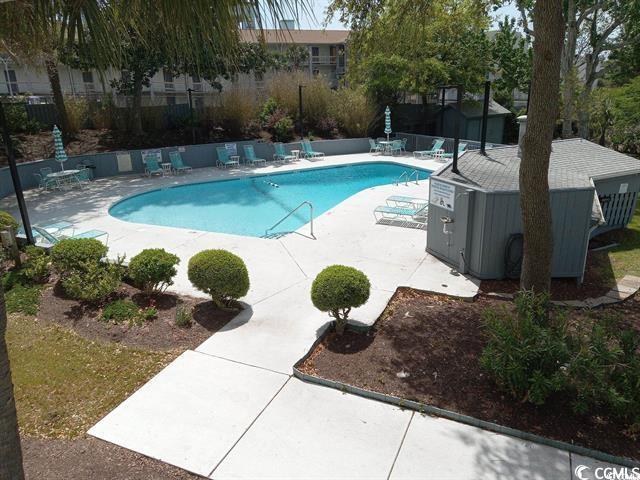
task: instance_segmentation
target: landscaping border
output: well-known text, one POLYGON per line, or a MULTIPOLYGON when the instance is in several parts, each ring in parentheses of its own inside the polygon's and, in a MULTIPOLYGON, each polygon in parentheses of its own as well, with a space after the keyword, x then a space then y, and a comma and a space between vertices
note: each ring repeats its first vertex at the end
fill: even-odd
MULTIPOLYGON (((501 425, 427 404, 365 389, 349 384, 303 373, 298 367, 305 362, 333 329, 333 322, 330 327, 325 329, 312 345, 308 352, 293 365, 293 376, 303 381, 338 390, 344 393, 348 393, 415 411, 419 413, 440 417, 486 430, 577 454, 605 462, 619 465, 630 468, 640 467, 640 462, 626 457, 622 457, 565 442, 544 437, 521 430, 501 425)), ((357 331, 367 330, 348 325, 348 328, 357 331)))

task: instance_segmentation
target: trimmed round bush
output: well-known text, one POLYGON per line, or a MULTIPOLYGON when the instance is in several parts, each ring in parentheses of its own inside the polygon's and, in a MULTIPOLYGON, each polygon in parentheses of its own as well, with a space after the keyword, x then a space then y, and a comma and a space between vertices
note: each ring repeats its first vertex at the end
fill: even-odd
POLYGON ((91 263, 98 263, 107 253, 108 247, 96 239, 64 239, 54 245, 51 251, 51 260, 55 269, 62 274, 66 274, 72 271, 84 268, 84 265, 91 263))
POLYGON ((128 272, 130 277, 138 287, 148 294, 153 293, 160 293, 166 290, 167 287, 173 284, 173 278, 177 273, 176 267, 180 261, 176 255, 167 252, 163 249, 157 248, 155 249, 145 249, 130 260, 128 272))
POLYGON ((14 217, 9 213, 4 211, 0 211, 0 231, 7 230, 13 231, 13 232, 17 231, 18 227, 18 223, 14 217))
POLYGON ((195 288, 210 295, 215 303, 220 307, 228 305, 229 301, 243 297, 247 294, 250 284, 248 272, 244 261, 239 257, 228 251, 219 249, 203 250, 190 258, 188 266, 188 277, 195 288))
POLYGON ((370 293, 370 283, 366 275, 361 271, 351 267, 340 265, 334 265, 326 268, 318 274, 312 285, 311 298, 315 307, 322 311, 327 312, 336 319, 336 331, 339 335, 344 332, 349 314, 352 308, 360 307, 368 300, 370 293))

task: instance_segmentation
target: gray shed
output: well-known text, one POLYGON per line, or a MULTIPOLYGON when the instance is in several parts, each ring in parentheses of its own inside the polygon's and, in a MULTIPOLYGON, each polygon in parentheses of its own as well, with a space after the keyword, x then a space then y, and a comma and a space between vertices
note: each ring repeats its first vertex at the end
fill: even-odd
MULTIPOLYGON (((458 165, 459 174, 452 173, 450 163, 430 176, 430 202, 427 232, 427 251, 455 266, 462 272, 467 272, 481 279, 498 279, 518 275, 522 233, 519 192, 519 168, 518 145, 487 150, 486 156, 477 151, 468 151, 459 158, 458 165)), ((549 177, 553 225, 554 248, 552 272, 553 277, 572 277, 582 279, 590 237, 607 230, 624 227, 632 218, 640 185, 640 161, 633 158, 582 139, 553 141, 549 177)))
MULTIPOLYGON (((462 104, 462 114, 460 124, 460 138, 470 140, 481 141, 481 132, 483 108, 483 102, 470 99, 465 99, 462 104)), ((487 125, 487 141, 491 143, 503 143, 505 119, 512 113, 493 99, 489 102, 487 125)), ((450 104, 445 107, 444 114, 444 122, 442 136, 455 138, 455 119, 458 114, 455 104, 450 104)))

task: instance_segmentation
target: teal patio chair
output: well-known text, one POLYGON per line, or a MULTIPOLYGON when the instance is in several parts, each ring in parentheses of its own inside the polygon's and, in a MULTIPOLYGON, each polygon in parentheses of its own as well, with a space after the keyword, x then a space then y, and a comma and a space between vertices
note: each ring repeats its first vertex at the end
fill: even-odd
POLYGON ((158 174, 164 176, 164 172, 159 162, 159 158, 160 154, 158 153, 152 153, 148 154, 143 157, 143 162, 145 166, 145 175, 150 176, 154 174, 158 174))
POLYGON ((289 153, 287 153, 284 144, 280 142, 274 144, 275 153, 274 153, 273 157, 276 162, 283 163, 290 161, 296 160, 295 156, 289 153))
MULTIPOLYGON (((465 152, 467 147, 467 143, 459 143, 458 151, 458 155, 459 155, 465 152)), ((453 158, 453 153, 445 153, 444 155, 443 153, 443 158, 453 158)))
POLYGON ((171 151, 169 155, 170 162, 174 171, 177 173, 186 172, 191 172, 193 167, 184 164, 181 154, 177 151, 171 151))
POLYGON ((245 156, 245 163, 247 162, 253 165, 260 164, 266 165, 266 159, 261 158, 257 158, 254 149, 253 145, 244 145, 243 148, 245 156))
POLYGON ((239 165, 239 161, 232 159, 227 148, 223 147, 216 147, 217 155, 217 160, 216 165, 222 168, 226 168, 230 166, 239 165))
POLYGON ((402 153, 402 140, 393 140, 390 146, 389 147, 390 152, 393 156, 396 153, 402 153))
POLYGON ((313 149, 310 141, 304 138, 301 142, 302 147, 304 155, 307 158, 322 158, 324 157, 324 153, 314 151, 313 149))
POLYGON ((445 142, 445 140, 441 138, 434 140, 430 150, 426 150, 414 151, 413 153, 416 158, 434 157, 442 148, 445 142))
POLYGON ((376 143, 376 141, 370 138, 369 137, 370 153, 380 153, 382 150, 382 146, 376 143))
POLYGON ((55 189, 59 188, 59 183, 57 179, 53 178, 48 178, 38 173, 33 174, 36 179, 38 183, 38 187, 46 191, 50 189, 55 189))
POLYGON ((108 243, 108 232, 95 229, 68 236, 64 235, 50 233, 47 229, 33 225, 32 232, 36 241, 36 246, 52 246, 64 239, 96 239, 106 235, 105 244, 108 243), (44 242, 38 239, 44 239, 44 242))

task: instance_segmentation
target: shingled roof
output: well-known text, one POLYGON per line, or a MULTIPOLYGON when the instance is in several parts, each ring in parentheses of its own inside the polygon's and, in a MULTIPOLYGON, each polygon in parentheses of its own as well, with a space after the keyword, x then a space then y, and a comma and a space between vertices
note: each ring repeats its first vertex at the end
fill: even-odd
MULTIPOLYGON (((640 174, 640 160, 634 158, 583 139, 553 141, 550 161, 549 180, 550 189, 577 189, 592 188, 591 179, 595 180, 635 174, 640 174)), ((476 150, 465 152, 458 160, 459 174, 452 173, 450 164, 434 175, 485 190, 509 192, 519 190, 519 175, 520 159, 518 155, 518 145, 488 149, 486 157, 476 150)))
POLYGON ((266 29, 262 30, 240 30, 241 37, 243 41, 252 43, 260 41, 261 35, 264 34, 264 39, 267 44, 297 44, 318 45, 325 44, 336 45, 345 43, 350 32, 347 30, 297 30, 266 29))

